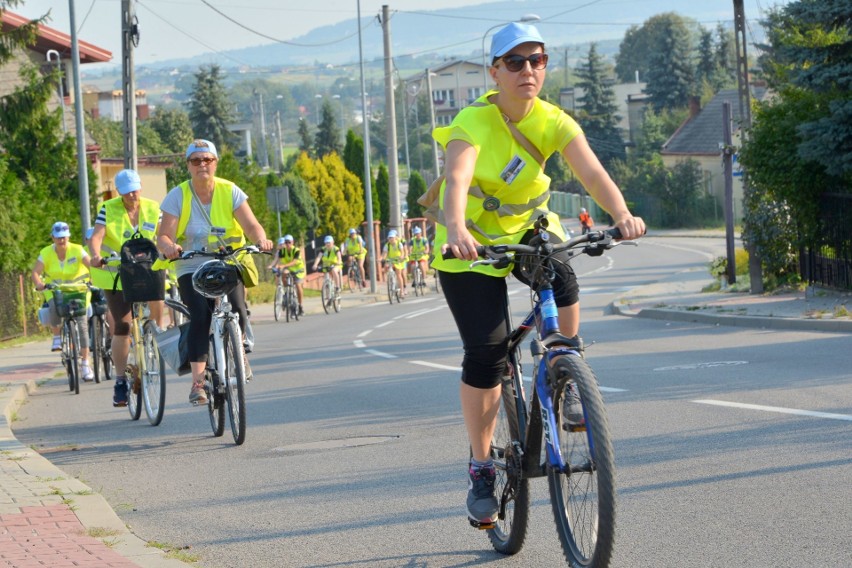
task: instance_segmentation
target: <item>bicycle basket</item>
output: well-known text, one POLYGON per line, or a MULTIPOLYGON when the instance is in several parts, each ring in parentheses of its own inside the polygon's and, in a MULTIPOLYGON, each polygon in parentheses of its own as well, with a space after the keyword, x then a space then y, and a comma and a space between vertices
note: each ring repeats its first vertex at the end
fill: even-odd
POLYGON ((86 297, 87 291, 77 292, 63 292, 57 291, 53 293, 57 313, 60 318, 73 317, 81 317, 86 315, 86 297))

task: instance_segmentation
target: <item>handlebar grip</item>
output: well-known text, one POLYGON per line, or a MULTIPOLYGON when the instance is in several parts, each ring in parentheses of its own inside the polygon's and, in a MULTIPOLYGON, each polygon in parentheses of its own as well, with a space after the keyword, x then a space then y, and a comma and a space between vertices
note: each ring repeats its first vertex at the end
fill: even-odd
MULTIPOLYGON (((442 253, 442 258, 446 260, 455 259, 457 258, 453 252, 449 249, 442 253)), ((485 256, 486 247, 483 245, 479 245, 476 248, 477 254, 480 258, 485 256)))
POLYGON ((605 232, 613 238, 617 240, 618 240, 622 239, 622 235, 619 228, 617 227, 613 227, 613 228, 605 230, 605 232))

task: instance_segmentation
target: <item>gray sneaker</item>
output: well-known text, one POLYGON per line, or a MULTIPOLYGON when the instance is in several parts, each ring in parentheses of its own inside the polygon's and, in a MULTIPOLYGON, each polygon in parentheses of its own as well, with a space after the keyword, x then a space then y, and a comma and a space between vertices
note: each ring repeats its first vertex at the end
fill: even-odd
POLYGON ((575 384, 567 385, 565 395, 566 411, 564 416, 567 428, 570 431, 584 430, 585 426, 585 420, 582 403, 575 384))
POLYGON ((496 476, 496 469, 492 465, 478 468, 470 467, 469 472, 469 490, 466 504, 468 517, 474 526, 487 525, 496 522, 499 507, 494 488, 496 476))

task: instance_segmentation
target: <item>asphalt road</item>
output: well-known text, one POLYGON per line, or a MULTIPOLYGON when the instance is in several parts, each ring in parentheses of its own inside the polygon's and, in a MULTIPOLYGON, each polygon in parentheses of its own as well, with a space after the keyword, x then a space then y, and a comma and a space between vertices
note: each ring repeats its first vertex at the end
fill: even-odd
MULTIPOLYGON (((236 448, 227 429, 224 438, 212 438, 205 410, 188 406, 189 378, 170 377, 166 416, 159 428, 129 421, 127 410, 111 408, 111 385, 85 385, 79 396, 70 396, 60 380, 42 387, 19 412, 14 431, 21 442, 41 450, 55 465, 101 492, 141 539, 190 547, 204 567, 330 567, 335 566, 422 567, 563 565, 544 480, 533 482, 533 513, 527 542, 521 554, 507 559, 491 551, 486 535, 469 527, 464 516, 466 444, 457 398, 461 346, 442 297, 433 292, 424 298, 346 309, 335 315, 313 315, 295 323, 265 323, 256 325, 257 345, 251 359, 256 379, 248 386, 248 439, 236 448)), ((704 263, 724 243, 705 239, 646 239, 639 248, 620 247, 601 259, 578 259, 587 356, 603 385, 615 444, 619 490, 615 567, 847 567, 852 565, 852 407, 850 334, 784 332, 698 325, 604 315, 604 307, 622 291, 704 263)), ((527 304, 526 293, 513 283, 513 302, 519 314, 527 304)))

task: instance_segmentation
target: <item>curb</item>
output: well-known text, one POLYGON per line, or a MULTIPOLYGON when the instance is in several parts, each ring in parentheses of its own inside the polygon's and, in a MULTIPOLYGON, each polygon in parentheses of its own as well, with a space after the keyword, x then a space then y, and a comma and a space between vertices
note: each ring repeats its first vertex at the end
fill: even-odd
POLYGON ((0 394, 0 445, 4 451, 14 454, 14 459, 27 474, 35 479, 41 478, 52 480, 45 483, 45 489, 58 490, 64 494, 73 494, 73 511, 85 529, 107 529, 113 534, 100 540, 110 540, 109 546, 117 553, 143 568, 184 568, 190 565, 181 561, 167 558, 161 550, 148 546, 148 543, 132 533, 114 511, 105 498, 83 483, 65 473, 37 452, 19 442, 10 427, 11 418, 30 393, 38 389, 35 380, 28 380, 26 384, 14 385, 5 385, 5 389, 0 394))
POLYGON ((711 314, 673 309, 657 308, 647 308, 637 311, 630 308, 623 298, 618 298, 608 305, 608 313, 629 317, 638 317, 650 319, 752 328, 805 331, 818 331, 842 333, 852 333, 852 320, 807 319, 759 316, 711 314))

